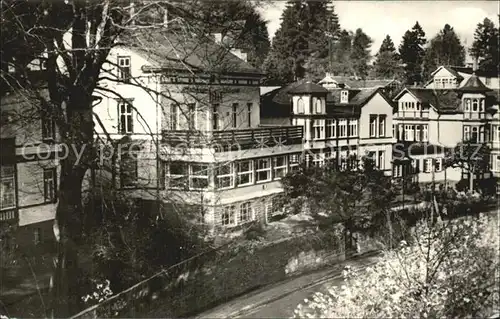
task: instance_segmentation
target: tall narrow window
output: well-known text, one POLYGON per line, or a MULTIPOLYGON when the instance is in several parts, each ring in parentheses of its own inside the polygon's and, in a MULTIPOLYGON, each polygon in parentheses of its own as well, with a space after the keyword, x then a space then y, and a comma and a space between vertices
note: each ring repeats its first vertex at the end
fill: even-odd
POLYGON ((42 139, 45 140, 51 140, 55 139, 55 122, 52 117, 52 114, 50 114, 50 110, 42 113, 41 119, 42 127, 42 139))
POLYGON ((260 159, 256 160, 256 181, 258 182, 267 181, 271 179, 271 165, 270 158, 262 158, 264 159, 260 159))
POLYGON ((343 138, 347 137, 347 119, 340 119, 338 122, 338 128, 339 132, 338 137, 343 138))
POLYGON ((348 133, 349 137, 354 137, 358 136, 358 120, 356 119, 350 119, 349 122, 349 126, 348 133))
POLYGON ((286 163, 287 157, 285 156, 278 156, 273 158, 274 179, 279 179, 285 176, 287 172, 287 161, 286 163))
POLYGON ((434 163, 435 165, 435 172, 438 172, 442 171, 443 167, 442 166, 442 158, 437 158, 434 163))
POLYGON ((386 125, 386 115, 379 115, 379 126, 378 133, 380 137, 385 137, 386 125))
POLYGON ((170 129, 173 130, 177 130, 178 124, 177 126, 178 120, 178 106, 175 104, 171 104, 170 107, 170 129))
POLYGON ((380 170, 384 170, 385 168, 385 152, 383 151, 379 151, 378 154, 378 167, 380 170))
POLYGON ((318 119, 313 122, 313 135, 314 139, 324 139, 324 120, 320 119, 318 119))
POLYGON ((56 168, 51 168, 49 169, 45 169, 43 170, 44 192, 44 202, 47 203, 53 203, 56 199, 56 168))
POLYGON ((217 167, 216 172, 216 187, 219 189, 229 188, 234 187, 234 176, 233 165, 230 161, 229 163, 221 164, 217 167))
POLYGON ((479 142, 479 131, 478 127, 473 126, 471 130, 471 140, 474 142, 479 142))
POLYGON ((464 141, 466 141, 470 140, 471 136, 470 135, 470 126, 464 126, 464 130, 463 137, 464 141))
POLYGON ((469 98, 465 98, 467 99, 464 99, 464 109, 466 112, 470 112, 471 108, 471 100, 469 98))
POLYGON ((190 189, 198 190, 199 189, 204 189, 208 187, 208 165, 204 164, 192 164, 191 166, 190 164, 189 185, 190 189))
POLYGON ((212 126, 213 130, 218 130, 219 128, 219 111, 220 105, 218 104, 213 104, 212 107, 213 116, 212 121, 212 126))
POLYGON ((322 103, 321 99, 317 99, 315 103, 315 113, 317 114, 321 114, 323 112, 322 109, 322 103))
POLYGON ((195 130, 196 128, 196 103, 189 103, 188 106, 188 124, 189 130, 195 130))
POLYGON ((120 177, 122 187, 131 187, 136 186, 138 179, 138 164, 136 156, 138 155, 127 151, 121 154, 120 177))
POLYGON ((252 213, 251 208, 251 204, 250 202, 240 203, 240 213, 239 215, 240 219, 240 223, 244 223, 250 221, 252 217, 251 215, 252 213))
POLYGON ((300 114, 304 114, 304 108, 305 110, 304 102, 300 97, 297 102, 297 113, 300 114))
POLYGON ((238 186, 248 185, 253 183, 253 161, 251 160, 247 160, 245 161, 241 161, 237 163, 237 168, 238 186))
POLYGON ((288 156, 289 164, 290 171, 295 171, 298 169, 300 162, 300 154, 292 154, 288 156))
POLYGON ((249 128, 252 127, 252 110, 253 104, 251 103, 247 103, 247 121, 248 121, 247 123, 249 128))
POLYGON ((232 128, 237 128, 237 115, 238 103, 233 103, 232 108, 232 128))
POLYGON ((122 134, 128 134, 133 133, 133 108, 131 104, 131 101, 121 101, 123 102, 119 102, 118 106, 119 118, 119 133, 122 134))
POLYGON ((433 159, 425 159, 424 162, 424 172, 427 173, 431 172, 432 170, 433 159))
POLYGON ((375 115, 370 115, 370 120, 369 118, 370 124, 370 132, 369 130, 370 137, 376 137, 377 135, 377 116, 375 115))
POLYGON ((224 226, 236 225, 235 210, 235 206, 233 205, 229 205, 231 206, 226 206, 222 208, 221 217, 221 224, 224 226))
POLYGON ((422 128, 423 128, 422 139, 423 142, 428 142, 428 125, 423 125, 422 128))
POLYGON ((7 209, 16 207, 16 198, 15 173, 15 169, 14 165, 2 165, 0 173, 1 186, 0 191, 0 209, 7 209))
POLYGON ((326 122, 326 138, 331 138, 336 136, 335 124, 335 120, 333 119, 327 119, 326 122))
POLYGON ((477 112, 479 108, 479 100, 477 99, 473 99, 472 104, 472 110, 473 112, 477 112))
POLYGON ((341 98, 340 103, 348 103, 348 90, 342 90, 341 93, 341 98))
POLYGON ((420 140, 421 142, 421 125, 415 125, 415 141, 419 142, 420 140))
POLYGON ((119 56, 118 59, 118 80, 122 81, 123 82, 128 83, 130 82, 131 74, 131 60, 130 56, 119 56))

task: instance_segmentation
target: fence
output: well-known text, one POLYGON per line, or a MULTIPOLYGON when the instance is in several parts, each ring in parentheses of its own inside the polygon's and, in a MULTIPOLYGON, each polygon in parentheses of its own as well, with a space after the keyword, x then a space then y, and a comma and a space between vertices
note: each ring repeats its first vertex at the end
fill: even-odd
POLYGON ((224 246, 196 256, 162 271, 118 294, 73 316, 74 319, 112 317, 178 317, 198 313, 237 296, 260 287, 281 281, 289 277, 305 271, 316 269, 345 259, 344 236, 330 233, 321 234, 287 238, 263 245, 253 246, 224 246))

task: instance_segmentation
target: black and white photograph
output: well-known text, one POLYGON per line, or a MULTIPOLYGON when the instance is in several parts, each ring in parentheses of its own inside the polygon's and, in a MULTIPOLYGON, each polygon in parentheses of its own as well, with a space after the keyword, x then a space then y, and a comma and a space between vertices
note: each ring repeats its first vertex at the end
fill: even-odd
POLYGON ((182 0, 0 0, 1 21, 0 44, 0 318, 61 318, 82 319, 117 318, 500 318, 500 5, 498 1, 182 0))

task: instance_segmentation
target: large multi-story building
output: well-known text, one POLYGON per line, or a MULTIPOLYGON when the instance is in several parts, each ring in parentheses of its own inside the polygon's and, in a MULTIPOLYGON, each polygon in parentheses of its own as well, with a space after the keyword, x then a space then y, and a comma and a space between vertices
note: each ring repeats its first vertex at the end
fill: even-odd
POLYGON ((114 186, 130 193, 130 197, 151 198, 157 196, 160 200, 174 204, 193 205, 200 208, 200 219, 207 224, 225 227, 233 227, 273 214, 273 198, 282 191, 279 179, 297 165, 302 148, 303 129, 297 126, 261 126, 259 106, 260 97, 259 88, 262 74, 246 62, 243 54, 239 58, 213 39, 205 38, 181 38, 166 30, 143 33, 140 38, 130 39, 127 45, 114 48, 110 54, 110 61, 117 61, 108 74, 107 89, 118 94, 110 96, 102 92, 103 100, 94 110, 103 127, 97 127, 99 136, 110 136, 114 140, 139 145, 131 152, 136 152, 140 147, 148 149, 137 156, 125 156, 124 152, 120 153, 120 172, 116 172, 112 178, 114 186), (144 49, 142 43, 155 43, 154 47, 144 49))
POLYGON ((392 105, 380 88, 362 89, 353 89, 336 87, 322 86, 310 82, 300 81, 279 89, 269 92, 262 97, 262 120, 269 124, 291 124, 304 128, 304 148, 306 155, 305 160, 308 165, 321 165, 326 161, 333 160, 338 161, 342 168, 352 164, 351 159, 358 160, 363 156, 368 156, 374 159, 377 166, 391 175, 392 150, 395 140, 392 134, 392 105))
POLYGON ((15 238, 15 242, 8 243, 11 248, 17 245, 22 249, 50 242, 52 241, 52 222, 54 218, 57 198, 58 163, 56 159, 59 151, 55 142, 57 138, 56 126, 50 116, 43 114, 37 98, 37 94, 46 94, 46 90, 42 88, 36 93, 28 91, 5 92, 1 100, 0 151, 1 168, 0 177, 1 181, 0 206, 0 225, 4 231, 9 228, 13 235, 7 238, 15 238))
MULTIPOLYGON (((498 130, 498 93, 487 87, 475 73, 468 76, 462 75, 453 68, 445 67, 439 67, 433 74, 433 79, 423 88, 405 88, 393 99, 397 104, 394 115, 394 133, 402 147, 399 154, 404 154, 404 161, 396 162, 394 166, 394 176, 400 177, 406 173, 418 182, 457 182, 463 179, 468 179, 466 172, 460 169, 452 168, 444 169, 443 160, 447 153, 459 143, 463 141, 473 141, 479 143, 488 143, 492 149, 491 170, 494 175, 498 175, 500 167, 498 163, 498 141, 500 140, 498 130)), ((486 176, 476 176, 481 178, 486 176)))

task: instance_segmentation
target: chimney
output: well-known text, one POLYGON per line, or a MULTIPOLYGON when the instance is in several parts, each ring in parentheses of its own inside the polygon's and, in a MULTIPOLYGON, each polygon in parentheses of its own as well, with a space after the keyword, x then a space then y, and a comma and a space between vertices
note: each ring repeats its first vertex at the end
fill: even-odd
POLYGON ((135 14, 135 4, 132 0, 130 3, 129 13, 131 18, 132 19, 131 22, 132 25, 135 25, 135 18, 132 18, 135 14))

